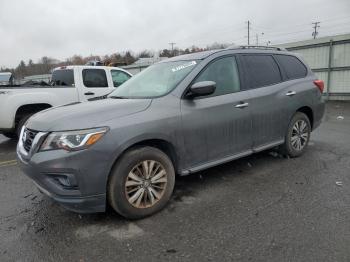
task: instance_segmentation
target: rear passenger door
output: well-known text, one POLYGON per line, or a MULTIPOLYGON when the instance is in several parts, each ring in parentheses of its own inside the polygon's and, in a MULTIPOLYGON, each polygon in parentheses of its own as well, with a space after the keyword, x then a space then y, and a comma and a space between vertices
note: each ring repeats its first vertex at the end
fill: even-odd
POLYGON ((229 56, 216 59, 208 64, 195 79, 192 83, 204 81, 212 81, 216 82, 216 90, 212 95, 190 99, 183 99, 181 106, 183 130, 183 136, 185 144, 187 161, 190 167, 200 166, 205 163, 217 160, 222 161, 225 157, 229 157, 234 155, 248 153, 251 149, 251 118, 249 105, 250 101, 249 91, 242 91, 239 76, 237 63, 234 56, 229 56))
POLYGON ((106 75, 106 70, 101 68, 90 68, 86 69, 82 69, 82 81, 84 86, 83 89, 83 96, 84 96, 86 100, 93 100, 99 97, 104 96, 108 94, 113 91, 114 87, 108 84, 107 73, 106 75))
POLYGON ((253 148, 257 151, 262 150, 266 147, 281 143, 283 141, 287 126, 289 122, 288 100, 286 94, 287 91, 282 79, 282 75, 278 65, 272 54, 242 54, 240 57, 244 66, 244 70, 245 80, 248 86, 252 99, 251 104, 252 121, 253 148))

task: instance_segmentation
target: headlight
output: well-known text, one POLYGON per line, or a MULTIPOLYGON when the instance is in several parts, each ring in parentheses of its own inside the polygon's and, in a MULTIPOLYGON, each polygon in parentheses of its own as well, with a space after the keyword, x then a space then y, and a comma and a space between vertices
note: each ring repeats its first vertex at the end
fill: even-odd
POLYGON ((72 131, 54 132, 50 133, 44 141, 40 148, 40 151, 45 151, 49 150, 62 149, 69 151, 73 151, 80 150, 84 149, 96 143, 109 129, 105 127, 100 128, 91 129, 72 131))

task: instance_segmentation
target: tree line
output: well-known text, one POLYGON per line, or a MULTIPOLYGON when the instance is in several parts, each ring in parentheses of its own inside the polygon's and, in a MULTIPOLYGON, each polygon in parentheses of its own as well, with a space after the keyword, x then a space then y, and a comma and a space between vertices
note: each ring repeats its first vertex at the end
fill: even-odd
POLYGON ((17 67, 13 68, 1 67, 0 72, 10 72, 14 75, 15 79, 21 79, 26 76, 34 75, 49 74, 53 68, 70 65, 83 65, 90 61, 100 61, 107 65, 116 66, 129 65, 134 63, 138 58, 147 58, 156 56, 165 57, 171 57, 179 55, 186 54, 208 50, 225 48, 229 45, 227 44, 214 43, 203 48, 194 46, 184 49, 175 48, 172 50, 164 49, 156 53, 156 52, 149 50, 144 50, 136 54, 132 51, 118 52, 108 55, 100 56, 96 55, 92 55, 84 57, 80 55, 74 55, 62 61, 50 57, 44 56, 35 63, 30 58, 27 63, 22 60, 17 67))

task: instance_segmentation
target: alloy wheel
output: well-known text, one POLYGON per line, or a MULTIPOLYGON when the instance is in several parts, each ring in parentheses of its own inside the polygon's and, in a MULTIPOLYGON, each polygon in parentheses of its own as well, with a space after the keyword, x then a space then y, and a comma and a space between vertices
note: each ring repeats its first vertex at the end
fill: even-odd
POLYGON ((157 161, 151 160, 145 160, 140 162, 132 168, 127 177, 125 185, 125 191, 128 202, 133 206, 137 208, 148 208, 154 206, 162 197, 165 191, 167 182, 168 182, 167 175, 165 168, 157 161))
POLYGON ((290 142, 292 146, 295 150, 300 151, 305 147, 308 141, 309 135, 309 130, 307 122, 304 120, 297 120, 293 126, 292 133, 291 137, 290 142))

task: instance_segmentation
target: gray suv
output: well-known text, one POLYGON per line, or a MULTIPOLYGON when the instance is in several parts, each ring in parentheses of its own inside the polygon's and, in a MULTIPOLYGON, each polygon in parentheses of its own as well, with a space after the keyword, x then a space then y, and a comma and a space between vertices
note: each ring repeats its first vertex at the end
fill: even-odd
POLYGON ((170 199, 174 186, 176 175, 186 175, 270 148, 278 147, 283 154, 293 157, 300 156, 307 147, 311 131, 318 127, 324 113, 324 104, 322 100, 323 84, 297 55, 278 48, 236 47, 223 50, 208 51, 175 57, 151 66, 120 86, 104 100, 58 107, 37 113, 23 127, 17 149, 18 158, 22 169, 34 182, 41 191, 68 209, 79 212, 105 212, 107 203, 120 214, 128 218, 141 218, 152 214, 162 209, 170 199))

